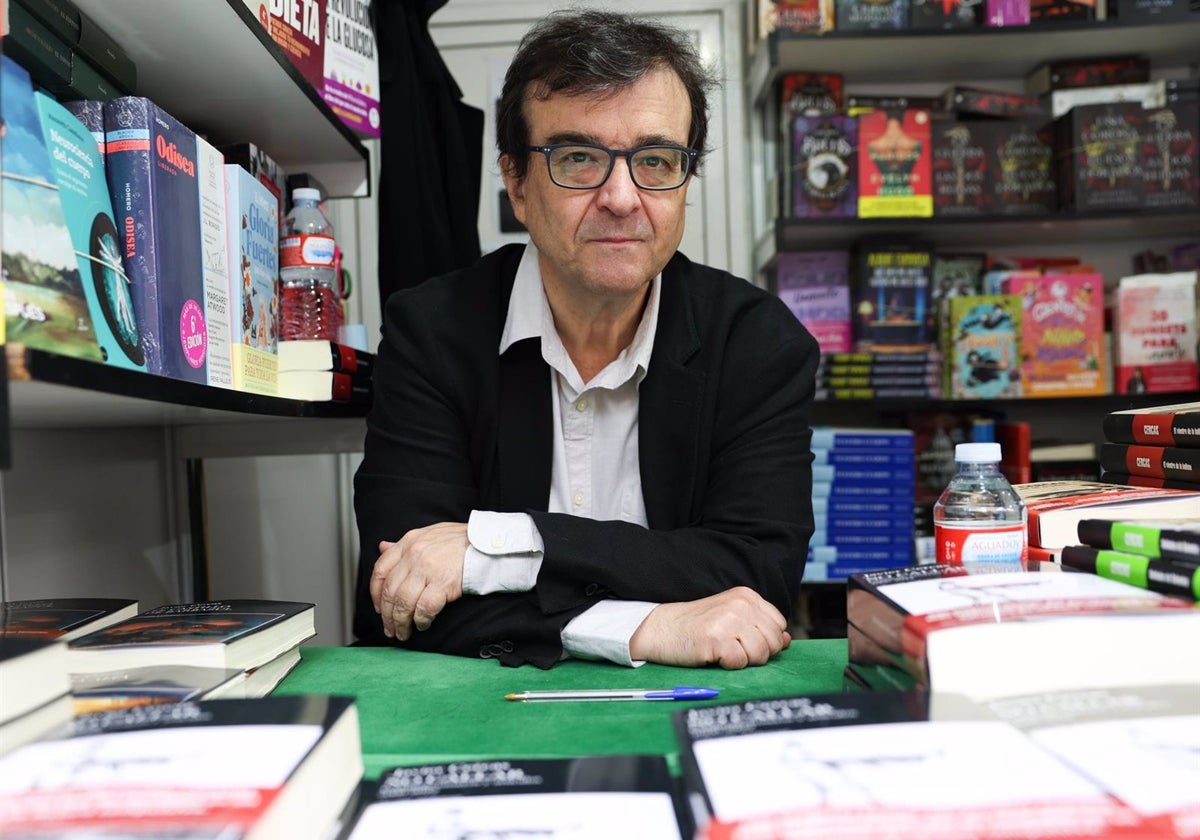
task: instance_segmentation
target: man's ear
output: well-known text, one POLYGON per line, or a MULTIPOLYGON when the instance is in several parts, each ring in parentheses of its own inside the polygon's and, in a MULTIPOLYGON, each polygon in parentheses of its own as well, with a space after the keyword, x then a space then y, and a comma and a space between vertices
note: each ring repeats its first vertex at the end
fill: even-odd
POLYGON ((516 175, 511 156, 503 154, 500 159, 500 165, 503 182, 515 216, 524 225, 524 195, 523 191, 524 181, 516 175))

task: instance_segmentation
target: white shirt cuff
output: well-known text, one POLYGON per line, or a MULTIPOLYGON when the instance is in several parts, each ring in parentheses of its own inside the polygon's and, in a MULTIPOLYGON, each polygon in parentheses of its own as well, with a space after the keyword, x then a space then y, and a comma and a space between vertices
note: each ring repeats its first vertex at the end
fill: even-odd
POLYGON ((659 604, 650 602, 634 601, 604 600, 594 605, 568 623, 563 629, 561 637, 565 653, 572 657, 586 659, 601 659, 628 666, 636 667, 644 664, 644 660, 632 661, 629 649, 630 639, 647 616, 659 604))
POLYGON ((534 588, 542 560, 544 544, 531 517, 524 513, 502 513, 490 511, 472 511, 468 523, 468 544, 463 563, 463 593, 473 595, 484 595, 499 592, 525 592, 534 588))

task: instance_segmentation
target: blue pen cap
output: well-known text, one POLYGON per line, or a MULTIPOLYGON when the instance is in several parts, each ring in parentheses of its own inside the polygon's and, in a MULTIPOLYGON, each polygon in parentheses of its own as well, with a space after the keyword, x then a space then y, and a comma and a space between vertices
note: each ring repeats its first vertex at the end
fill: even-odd
POLYGON ((647 692, 645 696, 648 699, 677 700, 692 700, 711 699, 719 696, 719 690, 711 688, 687 686, 678 686, 669 690, 647 692))

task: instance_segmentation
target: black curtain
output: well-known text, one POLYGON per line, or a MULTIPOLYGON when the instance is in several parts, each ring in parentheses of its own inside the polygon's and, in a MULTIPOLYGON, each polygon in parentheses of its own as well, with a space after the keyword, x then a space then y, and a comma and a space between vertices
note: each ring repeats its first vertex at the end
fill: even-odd
POLYGON ((462 93, 429 35, 428 18, 449 0, 371 0, 370 13, 378 48, 380 77, 381 153, 378 193, 379 221, 379 289, 381 306, 393 291, 418 284, 428 278, 473 263, 481 254, 477 225, 481 183, 484 112, 462 102, 462 93))

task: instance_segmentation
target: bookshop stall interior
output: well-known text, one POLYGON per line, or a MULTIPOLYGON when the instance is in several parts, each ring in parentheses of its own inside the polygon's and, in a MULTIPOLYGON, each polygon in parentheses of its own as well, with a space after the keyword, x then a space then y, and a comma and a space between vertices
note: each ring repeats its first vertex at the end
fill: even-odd
MULTIPOLYGON (((0 836, 95 837, 140 821, 153 836, 380 838, 403 822, 434 837, 502 836, 731 838, 1200 837, 1200 29, 1197 0, 504 0, 440 0, 405 32, 374 31, 382 0, 0 0, 0 244, 5 304, 0 414, 0 836), (509 205, 495 156, 496 109, 505 72, 530 24, 566 5, 602 7, 661 19, 686 33, 723 82, 710 96, 710 154, 689 188, 682 253, 777 295, 820 344, 812 422, 814 530, 790 624, 792 644, 764 666, 737 671, 566 660, 547 670, 502 668, 486 643, 477 659, 355 645, 350 625, 359 552, 352 479, 361 459, 382 310, 380 264, 404 263, 417 232, 381 230, 381 170, 411 147, 380 133, 383 92, 414 85, 413 57, 433 58, 483 124, 477 237, 483 254, 528 238, 509 205), (998 442, 1000 471, 1024 504, 1027 559, 1017 568, 942 562, 932 508, 954 474, 956 444, 998 442), (285 227, 295 189, 316 189, 328 227, 309 241, 285 227), (299 304, 327 307, 344 326, 331 337, 293 332, 299 304), (602 688, 635 702, 589 703, 602 688), (705 686, 700 699, 654 690, 705 686)), ((441 125, 409 94, 413 123, 441 125)))

